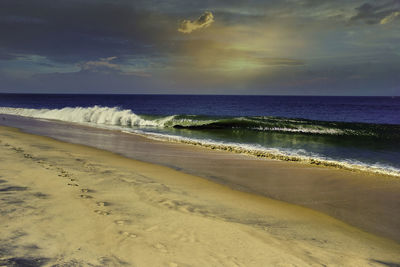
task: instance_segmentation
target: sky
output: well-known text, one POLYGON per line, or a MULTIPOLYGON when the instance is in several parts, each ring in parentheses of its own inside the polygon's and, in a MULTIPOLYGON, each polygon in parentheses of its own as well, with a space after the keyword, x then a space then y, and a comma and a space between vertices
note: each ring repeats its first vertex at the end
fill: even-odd
POLYGON ((200 1, 172 0, 0 0, 0 92, 19 93, 89 93, 130 94, 235 94, 268 95, 400 95, 400 0, 204 0, 200 1))

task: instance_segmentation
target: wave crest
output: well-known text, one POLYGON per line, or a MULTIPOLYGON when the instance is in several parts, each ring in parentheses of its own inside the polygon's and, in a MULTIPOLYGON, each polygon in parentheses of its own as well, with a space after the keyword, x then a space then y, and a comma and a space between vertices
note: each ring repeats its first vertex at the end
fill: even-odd
POLYGON ((68 107, 60 109, 36 109, 12 108, 4 107, 0 108, 0 113, 14 115, 44 119, 59 120, 68 122, 87 123, 121 126, 151 126, 155 127, 159 126, 163 126, 165 122, 173 118, 173 116, 171 116, 156 120, 147 120, 137 115, 130 110, 122 110, 116 107, 105 107, 95 106, 93 107, 76 107, 74 108, 68 107))
POLYGON ((127 109, 121 109, 117 107, 107 107, 95 106, 93 107, 68 107, 60 109, 30 109, 22 108, 0 107, 0 113, 14 115, 44 119, 48 119, 79 123, 86 123, 102 125, 133 127, 154 127, 179 128, 196 130, 209 129, 238 129, 258 131, 308 134, 327 135, 350 136, 358 136, 371 137, 385 139, 400 139, 400 125, 376 124, 320 121, 301 119, 292 119, 276 117, 257 116, 249 117, 216 117, 196 115, 184 115, 154 116, 138 115, 127 109))

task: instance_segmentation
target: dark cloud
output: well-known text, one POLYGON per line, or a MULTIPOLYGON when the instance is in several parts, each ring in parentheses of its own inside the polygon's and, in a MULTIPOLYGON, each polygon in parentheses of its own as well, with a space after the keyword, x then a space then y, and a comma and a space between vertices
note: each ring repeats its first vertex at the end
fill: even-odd
POLYGON ((400 50, 397 22, 400 18, 400 0, 255 0, 250 2, 241 0, 209 0, 205 1, 163 0, 0 0, 0 91, 4 91, 67 92, 109 92, 130 93, 198 93, 197 89, 207 88, 208 92, 229 93, 230 88, 242 88, 241 93, 267 93, 282 89, 284 93, 318 92, 317 88, 327 88, 330 83, 333 88, 375 88, 377 93, 386 92, 398 82, 399 63, 387 64, 400 50), (191 18, 181 25, 181 31, 186 32, 210 25, 215 17, 216 21, 210 28, 190 34, 183 34, 177 31, 180 19, 191 18), (393 54, 375 58, 370 65, 367 56, 377 54, 382 51, 393 54), (368 27, 369 24, 390 24, 390 27, 368 27))
POLYGON ((0 12, 0 47, 9 52, 41 55, 56 61, 69 62, 76 62, 82 60, 89 60, 116 55, 150 54, 159 52, 163 41, 168 33, 176 31, 169 21, 177 18, 170 19, 166 16, 137 9, 134 5, 130 5, 126 2, 88 1, 62 1, 44 0, 39 2, 26 0, 17 1, 9 0, 2 0, 0 12))
POLYGON ((390 16, 398 16, 392 14, 398 14, 395 12, 400 12, 400 0, 394 0, 390 1, 375 2, 374 4, 369 3, 365 3, 356 8, 357 14, 350 18, 350 22, 362 21, 368 24, 378 24, 382 22, 385 24, 385 21, 391 19, 390 16))

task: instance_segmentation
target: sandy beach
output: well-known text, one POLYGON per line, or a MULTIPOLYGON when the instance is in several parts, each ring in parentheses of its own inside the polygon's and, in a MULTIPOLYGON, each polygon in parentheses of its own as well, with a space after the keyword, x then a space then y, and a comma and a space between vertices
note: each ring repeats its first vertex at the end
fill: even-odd
POLYGON ((381 175, 368 172, 357 172, 308 164, 258 158, 231 152, 215 150, 199 146, 154 140, 139 135, 110 130, 96 128, 77 124, 46 120, 39 120, 15 116, 3 116, 0 124, 18 128, 25 132, 48 137, 74 144, 81 144, 112 152, 132 159, 164 166, 242 191, 316 210, 370 233, 400 242, 400 181, 398 177, 381 175))
POLYGON ((90 0, 68 1, 1 0, 0 10, 0 267, 254 267, 353 266, 400 267, 400 0, 319 1, 315 0, 267 1, 90 0))
POLYGON ((370 234, 317 211, 243 192, 162 166, 136 161, 108 152, 80 145, 65 143, 48 138, 24 133, 12 128, 0 127, 0 222, 0 265, 9 266, 261 266, 394 266, 400 262, 400 245, 393 241, 370 234))

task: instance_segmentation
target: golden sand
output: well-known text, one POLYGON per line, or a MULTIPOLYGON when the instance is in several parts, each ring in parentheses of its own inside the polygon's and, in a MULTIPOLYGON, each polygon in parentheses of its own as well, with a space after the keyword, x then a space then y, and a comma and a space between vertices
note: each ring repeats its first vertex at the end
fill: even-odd
POLYGON ((305 208, 234 190, 191 175, 185 174, 165 167, 133 160, 108 152, 58 141, 48 138, 23 133, 11 128, 0 126, 0 265, 25 264, 51 266, 55 265, 66 266, 275 266, 301 266, 318 265, 341 266, 379 266, 400 263, 400 245, 396 242, 367 233, 321 213, 305 208))

